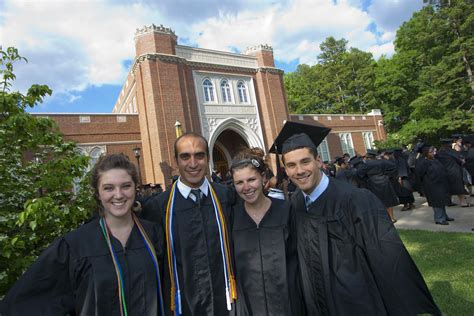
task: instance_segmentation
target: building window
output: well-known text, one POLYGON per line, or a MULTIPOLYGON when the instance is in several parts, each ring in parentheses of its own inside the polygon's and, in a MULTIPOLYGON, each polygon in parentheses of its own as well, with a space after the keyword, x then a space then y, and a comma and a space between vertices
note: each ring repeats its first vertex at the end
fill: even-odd
POLYGON ((227 79, 225 79, 221 81, 221 90, 223 103, 232 103, 232 99, 231 88, 229 83, 227 79))
POLYGON ((101 155, 105 153, 104 149, 99 147, 94 147, 90 152, 89 157, 90 155, 90 157, 89 165, 91 169, 97 162, 101 155))
POLYGON ((355 153, 352 140, 351 133, 340 133, 339 135, 341 144, 342 152, 344 153, 348 153, 351 157, 355 155, 355 153))
POLYGON ((318 153, 323 161, 329 161, 331 160, 329 151, 328 146, 327 139, 325 138, 320 144, 317 148, 318 153))
POLYGON ((374 146, 374 142, 373 133, 371 132, 362 132, 363 140, 364 140, 364 144, 366 149, 372 149, 374 146))
POLYGON ((204 101, 207 102, 213 102, 215 101, 214 92, 214 88, 213 84, 209 79, 205 79, 203 82, 204 94, 204 101))
POLYGON ((247 88, 244 82, 243 81, 239 81, 237 86, 239 98, 240 103, 248 103, 248 99, 247 88))

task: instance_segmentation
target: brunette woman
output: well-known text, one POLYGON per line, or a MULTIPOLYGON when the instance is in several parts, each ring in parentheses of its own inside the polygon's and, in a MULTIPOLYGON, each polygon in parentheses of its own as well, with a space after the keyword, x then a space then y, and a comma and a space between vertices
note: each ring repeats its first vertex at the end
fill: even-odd
POLYGON ((92 187, 100 206, 99 217, 58 239, 48 247, 10 290, 1 304, 0 315, 162 315, 162 304, 160 282, 161 234, 154 224, 137 218, 133 211, 137 208, 135 197, 138 178, 137 170, 127 157, 121 154, 112 154, 101 158, 92 171, 92 187))
POLYGON ((234 159, 231 166, 231 172, 235 188, 241 200, 234 206, 232 224, 233 250, 238 291, 238 297, 236 309, 237 315, 302 315, 302 311, 298 310, 302 305, 299 301, 299 292, 296 282, 296 262, 295 245, 289 233, 290 217, 289 204, 282 200, 266 197, 264 193, 264 173, 266 169, 262 157, 254 154, 250 149, 239 153, 234 159))

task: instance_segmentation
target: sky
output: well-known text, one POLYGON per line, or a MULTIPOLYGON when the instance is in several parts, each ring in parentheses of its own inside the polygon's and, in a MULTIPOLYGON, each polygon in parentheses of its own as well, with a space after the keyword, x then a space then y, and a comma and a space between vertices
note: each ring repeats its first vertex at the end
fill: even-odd
POLYGON ((134 35, 137 28, 153 24, 171 27, 179 38, 177 44, 240 53, 248 47, 266 43, 273 47, 276 66, 286 72, 294 71, 299 63, 314 65, 320 52, 319 46, 327 37, 344 38, 349 42, 348 46, 371 52, 377 60, 382 54, 390 57, 394 52, 393 43, 398 27, 422 7, 423 0, 291 0, 284 1, 268 0, 63 0, 0 0, 0 45, 5 49, 11 46, 18 48, 20 55, 27 58, 28 62, 15 64, 16 80, 11 90, 18 90, 24 93, 33 84, 46 84, 53 90, 53 94, 29 112, 40 113, 111 113, 135 55, 134 35))

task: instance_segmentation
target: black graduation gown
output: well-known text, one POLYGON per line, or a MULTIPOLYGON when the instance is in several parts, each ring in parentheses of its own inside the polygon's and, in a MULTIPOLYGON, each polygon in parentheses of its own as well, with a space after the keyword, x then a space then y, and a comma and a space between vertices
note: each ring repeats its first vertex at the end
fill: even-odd
POLYGON ((397 178, 397 170, 395 165, 392 161, 378 159, 380 160, 369 160, 358 169, 357 173, 360 178, 367 178, 367 188, 377 196, 387 208, 398 205, 399 203, 398 199, 392 184, 390 178, 397 178))
POLYGON ((337 180, 330 179, 328 187, 307 211, 301 190, 294 194, 291 201, 295 220, 292 230, 296 230, 299 266, 304 298, 308 315, 398 315, 403 316, 427 313, 441 315, 422 277, 399 237, 384 207, 374 194, 364 189, 358 189, 337 180))
POLYGON ((460 158, 460 154, 452 149, 446 149, 442 148, 436 154, 435 158, 439 160, 445 168, 449 185, 449 193, 452 195, 458 195, 465 194, 464 184, 463 179, 462 162, 460 158))
POLYGON ((353 185, 353 186, 358 187, 357 176, 356 174, 357 170, 353 168, 347 169, 339 169, 336 174, 335 178, 341 181, 343 181, 353 185))
POLYGON ((412 185, 409 179, 409 176, 411 172, 408 166, 407 160, 404 156, 400 154, 401 155, 394 155, 393 161, 395 164, 397 169, 398 179, 392 177, 392 182, 397 196, 401 204, 414 203, 414 197, 412 191, 412 185))
MULTIPOLYGON (((210 193, 200 201, 200 207, 189 198, 185 199, 176 187, 175 206, 173 214, 173 234, 180 288, 183 315, 228 315, 226 300, 224 272, 218 228, 210 193)), ((144 205, 141 216, 158 224, 166 228, 166 206, 172 190, 168 190, 144 205)), ((232 191, 225 186, 214 183, 212 185, 221 203, 224 215, 228 224, 233 198, 232 191)), ((168 316, 173 314, 170 308, 171 288, 166 244, 163 244, 164 260, 163 293, 165 305, 165 312, 168 316)))
POLYGON ((298 316, 302 314, 300 310, 302 303, 296 277, 297 258, 296 253, 296 244, 290 237, 290 204, 282 200, 271 198, 272 204, 258 226, 246 212, 243 201, 234 206, 232 217, 232 226, 233 248, 236 276, 238 287, 238 298, 236 310, 236 315, 253 315, 257 316, 274 315, 293 315, 298 316))
POLYGON ((450 196, 447 177, 446 170, 439 160, 422 158, 417 161, 415 170, 417 177, 420 181, 422 191, 427 200, 429 206, 434 207, 445 207, 450 200, 450 196))
POLYGON ((474 146, 467 151, 465 153, 465 162, 464 166, 469 173, 470 173, 471 177, 474 177, 474 146))
MULTIPOLYGON (((48 247, 10 290, 1 304, 0 315, 45 315, 49 316, 80 315, 119 315, 120 311, 116 273, 107 244, 101 231, 98 218, 59 238, 48 247)), ((157 285, 154 266, 138 229, 135 224, 124 250, 119 240, 112 237, 112 243, 117 255, 123 274, 125 295, 128 315, 159 315, 159 302, 157 294, 157 285)), ((154 244, 159 258, 162 256, 159 239, 161 235, 156 225, 146 221, 141 221, 143 226, 149 237, 154 244)))

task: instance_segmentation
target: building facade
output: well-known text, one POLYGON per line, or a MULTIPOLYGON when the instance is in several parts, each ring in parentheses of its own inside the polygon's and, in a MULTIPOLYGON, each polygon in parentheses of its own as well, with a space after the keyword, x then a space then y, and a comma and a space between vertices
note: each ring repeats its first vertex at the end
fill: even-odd
POLYGON ((171 29, 154 25, 137 29, 135 37, 136 56, 111 114, 50 114, 46 115, 57 122, 65 138, 77 142, 79 150, 93 158, 105 152, 124 152, 133 158, 133 148, 141 147, 140 164, 142 183, 158 183, 166 185, 177 171, 174 159, 173 145, 178 133, 193 131, 201 134, 208 140, 211 154, 210 167, 225 173, 234 154, 242 147, 258 147, 268 150, 286 120, 300 121, 333 129, 320 147, 320 152, 324 160, 332 160, 336 155, 362 153, 373 146, 373 141, 385 138, 381 111, 374 110, 366 115, 289 115, 283 80, 283 71, 275 67, 272 47, 265 45, 260 45, 247 49, 244 54, 239 54, 177 45, 177 37, 171 29))

